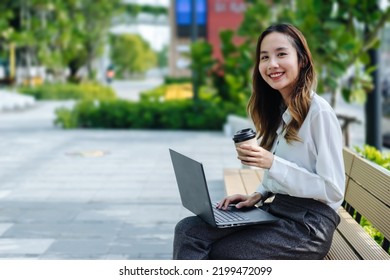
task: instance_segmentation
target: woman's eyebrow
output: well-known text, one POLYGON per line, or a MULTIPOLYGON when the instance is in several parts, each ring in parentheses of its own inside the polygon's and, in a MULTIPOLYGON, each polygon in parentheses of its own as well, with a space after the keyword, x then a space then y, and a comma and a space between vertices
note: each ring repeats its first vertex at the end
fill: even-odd
MULTIPOLYGON (((274 50, 276 51, 284 51, 289 49, 286 47, 279 47, 274 50)), ((261 55, 263 53, 268 53, 268 51, 260 51, 261 55)))

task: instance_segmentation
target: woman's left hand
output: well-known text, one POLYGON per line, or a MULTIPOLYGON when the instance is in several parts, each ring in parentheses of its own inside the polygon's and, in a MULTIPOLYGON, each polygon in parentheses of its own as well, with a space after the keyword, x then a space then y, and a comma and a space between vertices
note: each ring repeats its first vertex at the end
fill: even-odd
POLYGON ((237 151, 239 155, 238 158, 241 162, 241 163, 245 165, 257 167, 265 169, 270 169, 272 165, 274 159, 274 155, 270 152, 263 148, 258 146, 244 144, 236 148, 237 151))

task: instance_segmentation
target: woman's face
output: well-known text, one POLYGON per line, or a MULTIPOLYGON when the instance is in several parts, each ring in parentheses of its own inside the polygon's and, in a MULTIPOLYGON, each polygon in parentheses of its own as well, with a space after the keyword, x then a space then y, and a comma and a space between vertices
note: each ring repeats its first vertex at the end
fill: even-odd
POLYGON ((259 70, 262 77, 270 86, 281 93, 286 103, 298 77, 299 71, 298 58, 296 50, 286 35, 278 32, 273 32, 264 37, 260 47, 260 57, 259 70))

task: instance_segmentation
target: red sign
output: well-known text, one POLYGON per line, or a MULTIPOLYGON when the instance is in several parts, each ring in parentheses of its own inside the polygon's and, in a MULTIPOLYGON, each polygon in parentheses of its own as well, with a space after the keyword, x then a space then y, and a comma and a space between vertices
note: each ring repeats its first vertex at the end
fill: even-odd
MULTIPOLYGON (((213 54, 215 58, 221 59, 222 57, 220 49, 221 49, 219 35, 220 32, 227 29, 236 31, 240 25, 243 19, 243 14, 245 10, 245 5, 244 0, 208 0, 208 4, 207 33, 208 42, 213 46, 213 54)), ((241 42, 237 37, 234 41, 237 43, 241 42)))

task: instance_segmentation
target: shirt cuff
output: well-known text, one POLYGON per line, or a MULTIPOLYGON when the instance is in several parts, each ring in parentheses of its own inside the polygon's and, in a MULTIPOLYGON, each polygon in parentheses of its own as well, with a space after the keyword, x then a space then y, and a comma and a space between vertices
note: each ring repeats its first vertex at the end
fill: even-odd
POLYGON ((288 172, 288 166, 287 161, 277 156, 274 156, 274 159, 271 167, 269 170, 269 176, 273 177, 274 178, 278 178, 278 181, 283 182, 287 176, 288 172))
POLYGON ((256 191, 257 192, 261 194, 261 200, 266 200, 269 196, 270 192, 269 194, 269 191, 266 190, 263 184, 260 184, 256 191))

